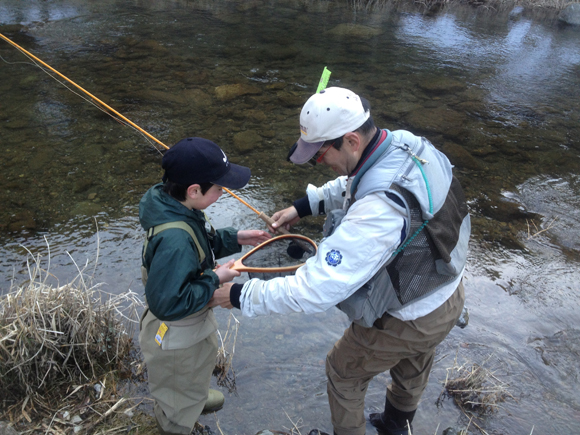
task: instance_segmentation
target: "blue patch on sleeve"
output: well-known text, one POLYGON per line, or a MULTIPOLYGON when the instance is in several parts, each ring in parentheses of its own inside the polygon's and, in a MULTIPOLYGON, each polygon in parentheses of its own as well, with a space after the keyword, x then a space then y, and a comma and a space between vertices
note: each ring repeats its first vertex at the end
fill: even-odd
POLYGON ((335 267, 336 267, 340 264, 343 257, 339 250, 332 250, 328 252, 327 253, 325 259, 328 265, 335 267))

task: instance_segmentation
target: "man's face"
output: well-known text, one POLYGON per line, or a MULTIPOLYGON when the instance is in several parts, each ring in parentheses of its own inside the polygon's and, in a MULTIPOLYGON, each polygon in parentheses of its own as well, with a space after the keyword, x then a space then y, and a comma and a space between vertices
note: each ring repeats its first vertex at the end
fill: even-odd
POLYGON ((331 145, 325 145, 316 153, 314 157, 318 163, 328 166, 335 172, 340 175, 349 175, 351 171, 354 167, 350 169, 350 160, 348 150, 349 146, 344 140, 340 150, 338 150, 331 145))

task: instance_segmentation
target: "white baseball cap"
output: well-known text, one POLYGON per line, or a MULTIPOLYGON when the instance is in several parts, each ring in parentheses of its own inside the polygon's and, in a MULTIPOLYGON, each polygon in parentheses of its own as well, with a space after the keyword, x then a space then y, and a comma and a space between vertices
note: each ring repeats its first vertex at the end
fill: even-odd
POLYGON ((303 164, 309 161, 318 151, 327 140, 337 139, 347 133, 354 131, 363 125, 370 116, 370 111, 365 112, 360 97, 348 89, 337 87, 331 87, 311 96, 302 108, 300 119, 300 126, 301 136, 296 143, 296 147, 289 159, 296 164, 303 164))

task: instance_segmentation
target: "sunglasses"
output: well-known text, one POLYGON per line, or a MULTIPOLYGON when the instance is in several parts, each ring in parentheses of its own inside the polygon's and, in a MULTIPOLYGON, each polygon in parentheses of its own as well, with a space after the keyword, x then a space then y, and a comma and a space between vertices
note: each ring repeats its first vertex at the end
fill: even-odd
MULTIPOLYGON (((332 141, 326 141, 321 147, 328 145, 328 148, 321 153, 320 150, 308 161, 304 164, 311 166, 316 166, 317 163, 321 163, 324 156, 329 150, 335 144, 336 140, 332 141)), ((287 161, 291 162, 290 158, 295 151, 297 147, 297 143, 295 143, 290 149, 287 156, 287 161)))

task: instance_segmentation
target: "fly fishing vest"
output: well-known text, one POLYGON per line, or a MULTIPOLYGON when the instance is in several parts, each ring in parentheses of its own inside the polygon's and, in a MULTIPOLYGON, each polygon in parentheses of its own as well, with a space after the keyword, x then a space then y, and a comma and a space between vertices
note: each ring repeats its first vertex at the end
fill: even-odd
MULTIPOLYGON (((365 327, 372 327, 375 321, 388 312, 395 312, 433 294, 455 280, 462 273, 466 260, 467 239, 469 238, 470 228, 466 202, 459 182, 454 176, 444 203, 429 221, 424 219, 421 207, 414 194, 397 183, 392 183, 389 188, 383 191, 392 202, 404 207, 407 212, 407 224, 405 238, 391 257, 367 283, 337 306, 341 311, 345 312, 351 321, 365 327)), ((357 185, 351 178, 347 184, 344 210, 339 210, 334 214, 329 214, 325 223, 326 231, 332 232, 339 225, 351 204, 349 199, 352 184, 357 185)), ((429 183, 421 167, 421 159, 406 146, 403 150, 410 154, 413 163, 420 168, 428 191, 429 183)), ((428 192, 430 207, 432 208, 430 191, 428 192)))
MULTIPOLYGON (((152 227, 148 231, 144 242, 142 258, 144 263, 147 248, 149 241, 156 235, 168 229, 174 228, 183 230, 187 232, 193 240, 198 252, 199 260, 202 270, 212 267, 214 266, 206 263, 206 256, 192 228, 185 221, 174 221, 152 227)), ((145 286, 148 278, 148 273, 146 268, 142 264, 141 269, 143 286, 145 286)), ((211 231, 208 235, 212 238, 215 231, 211 224, 210 224, 211 231)), ((206 223, 210 223, 209 222, 206 217, 206 223)))

